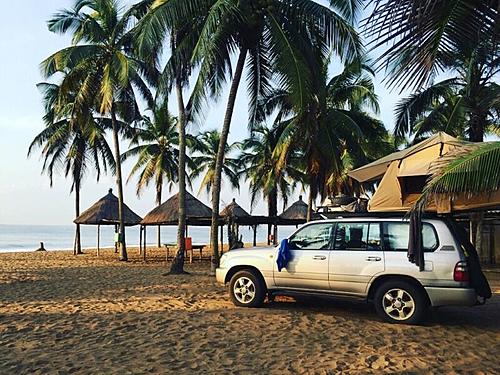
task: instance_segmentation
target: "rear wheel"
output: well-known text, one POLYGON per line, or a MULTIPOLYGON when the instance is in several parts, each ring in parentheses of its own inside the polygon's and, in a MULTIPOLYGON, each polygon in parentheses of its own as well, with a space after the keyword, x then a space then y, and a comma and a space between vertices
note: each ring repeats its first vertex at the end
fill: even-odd
POLYGON ((230 280, 229 292, 231 300, 236 306, 247 307, 257 307, 263 304, 266 293, 266 288, 260 276, 255 273, 257 272, 250 270, 243 270, 236 273, 230 280))
POLYGON ((389 323, 417 324, 424 318, 428 303, 421 288, 405 281, 394 280, 383 283, 376 291, 374 300, 375 308, 379 316, 389 323))

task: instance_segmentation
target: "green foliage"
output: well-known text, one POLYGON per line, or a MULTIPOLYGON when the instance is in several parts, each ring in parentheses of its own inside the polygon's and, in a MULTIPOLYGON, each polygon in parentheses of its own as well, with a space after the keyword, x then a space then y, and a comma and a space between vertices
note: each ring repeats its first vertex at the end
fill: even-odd
POLYGON ((396 116, 395 135, 399 140, 412 133, 418 140, 428 135, 439 131, 443 131, 458 137, 466 137, 475 141, 482 141, 484 134, 497 132, 500 127, 499 115, 500 111, 499 103, 500 87, 495 81, 496 74, 500 71, 499 46, 487 40, 472 48, 462 45, 457 49, 450 52, 447 61, 447 66, 457 77, 446 79, 416 92, 398 103, 396 109, 396 116))
POLYGON ((374 48, 390 45, 378 58, 379 68, 388 68, 388 81, 390 85, 400 85, 401 89, 411 87, 420 88, 430 82, 446 65, 447 59, 460 44, 472 48, 477 45, 477 41, 489 36, 498 41, 498 2, 481 0, 371 0, 374 7, 372 15, 365 20, 365 31, 374 48))
POLYGON ((132 7, 123 11, 114 0, 76 0, 72 10, 64 10, 57 13, 48 21, 49 30, 55 33, 63 34, 70 33, 73 37, 71 46, 58 51, 50 56, 41 63, 42 76, 49 78, 60 72, 66 73, 60 85, 61 102, 68 92, 75 92, 74 113, 77 117, 84 112, 87 107, 94 108, 103 114, 109 114, 114 106, 125 123, 140 119, 134 88, 144 96, 150 106, 153 104, 153 99, 141 74, 150 78, 153 74, 148 66, 132 54, 131 44, 133 35, 131 25, 144 10, 139 7, 132 7))
MULTIPOLYGON (((200 134, 191 140, 191 148, 193 152, 192 161, 192 170, 191 177, 196 178, 203 175, 200 185, 199 194, 204 188, 208 195, 213 187, 217 154, 220 141, 220 133, 216 130, 211 130, 200 134)), ((225 177, 231 186, 239 190, 239 159, 228 156, 234 151, 240 147, 239 143, 227 144, 224 150, 225 156, 222 171, 223 176, 225 177)))
POLYGON ((378 110, 378 100, 374 92, 374 87, 370 76, 372 72, 369 60, 359 59, 345 66, 344 71, 328 80, 327 73, 328 61, 323 61, 322 65, 315 70, 315 85, 313 91, 315 95, 305 105, 284 90, 275 90, 272 95, 261 99, 257 118, 261 120, 276 112, 275 125, 283 128, 274 151, 274 157, 278 170, 285 168, 289 155, 297 149, 303 151, 306 172, 313 197, 319 194, 323 197, 341 192, 352 194, 359 192, 361 188, 350 185, 347 178, 347 168, 359 166, 384 155, 392 150, 389 137, 382 123, 369 114, 368 110, 378 110))
POLYGON ((133 157, 137 159, 131 170, 128 180, 129 182, 134 174, 139 174, 137 185, 137 195, 140 196, 141 191, 145 188, 154 180, 155 187, 157 192, 156 203, 161 205, 161 198, 163 185, 167 183, 170 191, 174 183, 178 183, 178 162, 179 152, 178 148, 179 140, 177 129, 177 120, 168 112, 168 103, 165 99, 155 103, 155 107, 151 109, 152 117, 144 115, 141 122, 141 126, 134 129, 134 134, 131 141, 131 148, 122 155, 121 159, 124 161, 133 157))
MULTIPOLYGON (((304 171, 304 161, 302 153, 298 150, 292 151, 287 160, 286 166, 282 169, 278 169, 273 156, 274 150, 277 144, 281 134, 282 128, 278 127, 269 128, 263 125, 255 127, 252 131, 251 136, 243 141, 241 146, 242 152, 239 158, 241 165, 240 175, 244 176, 249 183, 249 187, 251 198, 251 206, 254 206, 260 197, 273 201, 277 208, 278 193, 283 201, 283 207, 287 206, 288 198, 291 193, 297 186, 297 184, 306 182, 306 177, 304 171)), ((269 212, 269 216, 276 215, 276 213, 269 212)), ((273 207, 269 207, 270 212, 273 207)))
POLYGON ((101 174, 109 169, 114 173, 115 163, 112 152, 105 138, 106 125, 101 118, 90 111, 77 118, 72 117, 74 94, 70 93, 69 97, 65 100, 67 104, 62 108, 58 107, 57 103, 60 96, 60 87, 54 84, 42 83, 37 86, 42 93, 45 110, 44 122, 46 126, 34 139, 29 147, 28 156, 32 155, 35 149, 41 148, 43 161, 42 171, 48 174, 52 187, 55 173, 62 171, 66 177, 70 176, 72 180, 71 190, 80 189, 84 177, 90 168, 95 173, 98 181, 101 174))
POLYGON ((159 44, 171 30, 182 31, 189 25, 189 31, 177 39, 177 52, 184 60, 189 56, 191 63, 200 69, 189 105, 195 114, 200 112, 207 98, 217 99, 228 77, 232 76, 231 58, 237 50, 248 50, 247 75, 250 119, 253 123, 258 99, 271 93, 272 81, 278 82, 278 86, 293 94, 297 101, 306 102, 306 95, 311 95, 311 74, 308 68, 310 59, 333 51, 346 61, 354 60, 362 51, 361 42, 351 23, 359 9, 359 1, 331 1, 334 11, 312 0, 252 0, 248 1, 230 0, 166 0, 154 2, 150 11, 139 24, 137 40, 139 48, 148 51, 160 49, 159 44))

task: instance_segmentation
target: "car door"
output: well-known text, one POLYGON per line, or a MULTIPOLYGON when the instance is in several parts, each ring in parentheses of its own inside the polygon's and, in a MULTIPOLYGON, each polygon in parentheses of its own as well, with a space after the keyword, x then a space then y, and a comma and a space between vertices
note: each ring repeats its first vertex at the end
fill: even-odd
POLYGON ((329 290, 328 272, 330 251, 332 247, 332 238, 334 223, 330 222, 314 223, 305 226, 288 239, 291 256, 291 259, 287 266, 279 272, 276 265, 274 267, 274 280, 276 285, 281 288, 320 290, 329 290))
POLYGON ((368 284, 373 277, 383 272, 385 268, 381 237, 381 225, 377 222, 338 222, 336 227, 333 250, 331 251, 329 263, 329 279, 330 289, 335 292, 343 294, 350 294, 365 295, 368 284))

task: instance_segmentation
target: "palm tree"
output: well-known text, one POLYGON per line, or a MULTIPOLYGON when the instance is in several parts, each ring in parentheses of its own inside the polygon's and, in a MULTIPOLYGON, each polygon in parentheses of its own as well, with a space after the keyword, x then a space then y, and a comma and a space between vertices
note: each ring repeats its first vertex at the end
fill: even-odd
MULTIPOLYGON (((178 182, 178 170, 179 152, 178 148, 179 136, 176 130, 177 122, 175 118, 169 113, 167 100, 160 100, 151 111, 153 118, 143 115, 143 127, 136 129, 130 145, 135 145, 123 154, 121 158, 123 162, 131 157, 137 157, 137 161, 132 168, 127 182, 131 179, 133 175, 139 174, 139 178, 137 184, 137 195, 140 196, 141 191, 148 186, 153 179, 156 190, 156 204, 159 205, 162 203, 163 184, 168 183, 170 191, 174 182, 178 182)), ((158 227, 158 248, 161 244, 160 227, 158 227)))
POLYGON ((482 0, 373 0, 375 5, 372 15, 365 21, 366 33, 375 48, 390 44, 379 57, 379 67, 389 67, 388 76, 390 85, 401 84, 403 89, 410 86, 418 88, 422 87, 430 81, 446 66, 445 61, 457 46, 465 43, 471 48, 477 45, 477 41, 489 37, 497 41, 499 32, 498 23, 499 12, 498 7, 498 1, 482 0))
POLYGON ((314 95, 309 90, 309 74, 306 63, 311 57, 324 53, 329 46, 344 59, 349 59, 359 54, 362 45, 351 23, 357 11, 357 2, 347 1, 331 1, 337 13, 311 0, 296 1, 288 0, 255 0, 247 1, 187 0, 157 2, 153 7, 145 39, 161 39, 166 31, 176 25, 190 23, 194 26, 189 40, 195 44, 191 53, 192 43, 186 43, 194 65, 199 65, 199 73, 191 101, 193 110, 200 111, 204 97, 218 98, 227 77, 232 77, 220 138, 220 145, 216 161, 212 194, 212 209, 211 246, 213 250, 212 272, 218 264, 219 257, 217 236, 221 180, 225 150, 236 97, 245 65, 247 61, 250 115, 253 119, 258 98, 269 91, 273 75, 284 89, 292 89, 297 97, 304 99, 306 95, 314 95), (237 51, 238 56, 233 75, 231 58, 237 51))
MULTIPOLYGON (((37 86, 42 91, 45 108, 44 122, 46 126, 34 139, 29 147, 28 156, 32 154, 35 148, 42 148, 42 156, 44 160, 42 171, 47 173, 52 187, 54 174, 60 169, 64 170, 65 177, 71 176, 72 181, 71 192, 75 191, 75 217, 80 216, 80 196, 82 181, 90 166, 94 169, 98 181, 102 171, 106 172, 109 167, 114 173, 115 163, 112 152, 105 137, 106 126, 99 118, 94 117, 92 111, 88 110, 77 118, 72 117, 74 94, 72 93, 63 107, 59 107, 57 102, 60 94, 60 86, 49 83, 42 83, 37 86)), ((76 224, 74 254, 82 254, 80 230, 80 225, 76 224)))
POLYGON ((62 99, 68 90, 74 90, 76 94, 73 111, 78 117, 85 107, 95 107, 102 114, 109 117, 111 121, 116 165, 116 181, 118 186, 120 234, 120 260, 126 261, 128 259, 126 250, 125 229, 123 218, 123 193, 119 138, 120 124, 118 117, 129 123, 140 118, 134 88, 143 95, 151 106, 153 101, 146 84, 139 73, 150 73, 147 65, 132 55, 131 43, 132 39, 131 23, 145 12, 143 3, 124 11, 116 0, 76 0, 74 8, 56 13, 48 22, 50 31, 63 34, 70 32, 73 36, 72 45, 53 54, 42 63, 43 75, 48 78, 62 71, 68 71, 61 84, 62 99))
MULTIPOLYGON (((293 150, 287 159, 287 163, 282 169, 278 169, 273 156, 274 150, 278 142, 282 130, 278 125, 272 128, 262 125, 258 125, 252 129, 251 136, 243 141, 241 147, 243 151, 239 158, 242 168, 239 174, 244 176, 249 183, 249 188, 251 196, 251 206, 253 207, 261 196, 267 200, 268 212, 268 217, 276 217, 278 213, 278 196, 281 196, 283 203, 283 209, 287 207, 288 198, 292 190, 296 188, 297 184, 305 181, 306 177, 303 171, 304 167, 303 158, 300 150, 293 150)), ((272 232, 272 225, 268 224, 268 244, 270 243, 269 239, 272 232)))
POLYGON ((160 75, 157 89, 159 94, 166 95, 175 87, 178 111, 179 157, 178 169, 179 183, 179 196, 177 242, 177 252, 170 268, 170 274, 185 274, 184 267, 186 218, 185 209, 186 183, 186 148, 188 141, 186 134, 186 128, 190 120, 190 114, 184 102, 183 91, 188 85, 192 67, 191 58, 196 40, 195 36, 199 19, 193 12, 191 19, 178 18, 176 22, 165 23, 156 16, 157 5, 162 3, 154 4, 152 0, 145 0, 141 3, 146 5, 149 10, 136 28, 135 43, 140 55, 145 57, 151 61, 150 65, 156 65, 161 59, 165 37, 169 34, 171 55, 160 75))
POLYGON ((457 73, 456 77, 443 80, 417 92, 399 102, 396 111, 395 135, 401 138, 413 133, 417 139, 438 131, 444 131, 458 137, 467 136, 471 141, 482 142, 485 134, 498 132, 500 128, 500 105, 498 101, 500 94, 500 85, 493 81, 495 76, 500 69, 500 61, 498 57, 500 50, 498 44, 484 42, 471 49, 464 45, 459 45, 460 49, 454 50, 446 62, 449 70, 457 73))
POLYGON ((285 167, 289 153, 298 148, 303 151, 306 165, 305 169, 310 189, 308 203, 309 208, 308 217, 311 217, 313 202, 319 194, 323 198, 328 194, 335 193, 336 181, 342 178, 344 168, 342 159, 348 152, 352 163, 356 167, 391 151, 388 134, 382 123, 371 116, 366 110, 378 111, 378 104, 371 78, 372 71, 367 60, 363 58, 346 65, 341 73, 328 80, 327 75, 328 60, 324 61, 322 67, 316 71, 314 90, 316 96, 305 105, 297 104, 292 93, 281 90, 262 100, 261 114, 269 115, 277 111, 275 122, 281 123, 283 130, 274 153, 278 168, 285 167))
MULTIPOLYGON (((203 176, 198 194, 199 194, 205 189, 208 195, 212 190, 214 185, 216 161, 217 161, 218 149, 220 142, 220 133, 216 130, 211 130, 198 135, 192 145, 192 151, 196 153, 196 156, 192 156, 193 162, 193 167, 191 175, 192 178, 203 176)), ((228 157, 231 153, 241 146, 238 142, 231 144, 226 144, 224 156, 223 173, 226 179, 233 188, 240 189, 238 172, 240 167, 240 162, 238 158, 228 157)))

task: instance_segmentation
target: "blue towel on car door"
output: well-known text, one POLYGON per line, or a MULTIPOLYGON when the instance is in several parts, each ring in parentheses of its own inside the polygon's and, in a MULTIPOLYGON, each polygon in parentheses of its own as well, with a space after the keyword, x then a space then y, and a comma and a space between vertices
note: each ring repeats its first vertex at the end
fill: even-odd
POLYGON ((279 250, 278 251, 277 258, 276 262, 277 262, 278 271, 281 272, 282 269, 286 267, 288 263, 291 259, 291 253, 288 244, 288 239, 283 239, 280 244, 279 250))

